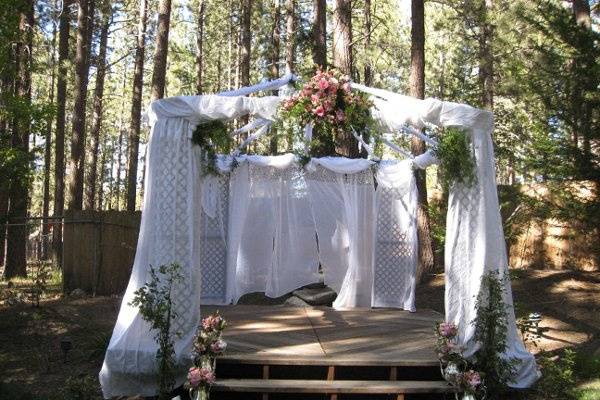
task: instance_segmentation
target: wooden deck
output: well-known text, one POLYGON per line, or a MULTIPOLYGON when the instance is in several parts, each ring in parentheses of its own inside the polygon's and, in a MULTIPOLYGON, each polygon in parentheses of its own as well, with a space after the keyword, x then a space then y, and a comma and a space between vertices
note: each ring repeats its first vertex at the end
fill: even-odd
POLYGON ((223 336, 228 344, 226 354, 219 359, 226 363, 276 365, 369 366, 407 367, 412 366, 437 366, 438 362, 434 350, 435 338, 433 332, 435 322, 443 319, 442 314, 429 310, 422 310, 416 313, 385 309, 365 309, 337 311, 327 307, 304 308, 300 307, 265 306, 248 306, 239 305, 218 307, 202 306, 203 317, 218 309, 229 324, 223 336))

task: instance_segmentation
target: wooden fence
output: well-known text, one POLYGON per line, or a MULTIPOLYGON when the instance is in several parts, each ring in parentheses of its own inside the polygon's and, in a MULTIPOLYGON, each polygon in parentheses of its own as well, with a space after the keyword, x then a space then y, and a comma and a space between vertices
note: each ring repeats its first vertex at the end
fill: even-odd
MULTIPOLYGON (((64 222, 64 245, 63 256, 64 290, 68 293, 76 288, 100 295, 122 294, 127 286, 134 259, 141 216, 141 212, 107 211, 66 211, 64 222)), ((499 187, 503 203, 513 203, 502 207, 505 221, 505 229, 508 239, 511 266, 521 268, 574 269, 596 271, 600 270, 600 238, 597 233, 583 229, 577 221, 557 221, 551 218, 541 220, 530 210, 524 207, 520 213, 519 229, 515 229, 514 222, 510 222, 510 215, 518 206, 520 198, 517 194, 521 193, 528 196, 545 197, 549 196, 544 184, 526 186, 499 187)), ((583 190, 582 196, 591 196, 588 190, 583 190)))
POLYGON ((134 259, 141 216, 141 212, 109 211, 66 211, 64 221, 63 254, 63 286, 65 293, 69 293, 77 287, 90 294, 103 295, 119 294, 123 293, 127 285, 134 259))

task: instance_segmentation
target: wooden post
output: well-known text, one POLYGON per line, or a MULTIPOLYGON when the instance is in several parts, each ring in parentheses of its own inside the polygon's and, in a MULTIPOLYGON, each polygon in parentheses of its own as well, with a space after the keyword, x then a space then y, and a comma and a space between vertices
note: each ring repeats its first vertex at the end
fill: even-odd
MULTIPOLYGON (((334 366, 330 366, 328 367, 327 376, 327 381, 333 381, 335 378, 335 368, 334 366)), ((330 396, 330 400, 337 400, 338 398, 337 394, 331 394, 330 396)))
POLYGON ((390 381, 395 381, 397 380, 397 376, 398 368, 396 366, 392 366, 390 370, 390 381))
MULTIPOLYGON (((263 365, 262 370, 262 378, 265 379, 269 379, 269 365, 263 365)), ((268 400, 269 396, 268 393, 263 393, 262 396, 262 400, 268 400)))

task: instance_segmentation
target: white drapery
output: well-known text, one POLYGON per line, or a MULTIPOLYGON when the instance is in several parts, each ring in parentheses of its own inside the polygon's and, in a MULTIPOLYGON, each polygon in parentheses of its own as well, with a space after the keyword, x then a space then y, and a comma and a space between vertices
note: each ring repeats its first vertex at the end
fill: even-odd
MULTIPOLYGON (((286 257, 284 244, 298 239, 278 226, 304 225, 306 221, 287 213, 290 207, 306 207, 288 197, 297 189, 291 178, 278 175, 285 160, 277 160, 277 165, 267 165, 271 160, 247 159, 234 171, 229 191, 222 196, 228 178, 202 177, 198 155, 190 141, 192 128, 204 120, 236 118, 246 114, 272 120, 280 98, 221 97, 208 95, 170 98, 154 102, 148 112, 152 129, 148 149, 143 215, 134 266, 100 375, 104 397, 138 394, 147 396, 157 393, 154 375, 156 346, 148 327, 135 308, 128 305, 135 291, 149 279, 149 267, 178 261, 186 280, 177 288, 175 300, 179 315, 173 326, 183 334, 175 342, 176 359, 185 365, 199 318, 201 289, 210 291, 209 273, 217 269, 202 256, 217 243, 227 260, 225 288, 215 288, 212 294, 213 302, 227 302, 250 290, 266 290, 275 295, 288 288, 274 284, 273 266, 280 266, 286 257), (265 224, 261 232, 268 240, 251 245, 253 226, 245 227, 248 216, 265 209, 265 197, 274 210, 279 206, 278 222, 265 224), (253 282, 252 278, 238 286, 236 282, 248 272, 263 268, 248 250, 262 250, 261 257, 269 260, 264 282, 253 282), (263 179, 253 179, 252 169, 276 171, 267 190, 263 179), (245 194, 249 196, 240 207, 231 206, 245 194), (233 229, 238 221, 244 221, 244 227, 233 229), (238 257, 241 252, 248 258, 238 257)), ((325 159, 311 160, 311 169, 306 176, 319 240, 319 256, 325 268, 325 280, 340 292, 335 305, 339 307, 388 304, 389 298, 378 294, 377 277, 381 270, 377 251, 400 229, 412 229, 414 222, 402 215, 414 208, 413 183, 400 165, 381 166, 377 174, 378 190, 375 195, 370 160, 325 159), (385 198, 390 198, 383 188, 394 188, 389 207, 383 211, 395 217, 396 226, 381 230, 374 222, 385 198), (332 213, 319 219, 326 208, 332 213), (319 180, 319 173, 327 179, 319 180)), ((446 238, 446 319, 459 325, 461 342, 471 354, 476 350, 471 322, 475 316, 474 301, 480 289, 481 277, 488 269, 507 273, 507 260, 495 184, 493 150, 491 140, 493 118, 491 114, 468 106, 429 99, 422 101, 386 92, 386 99, 377 101, 375 115, 386 128, 395 129, 407 122, 420 126, 427 123, 443 126, 460 126, 470 132, 477 165, 478 182, 473 188, 453 187, 450 194, 446 238)), ((535 360, 525 349, 517 334, 509 284, 505 301, 509 306, 508 356, 521 360, 514 387, 528 387, 537 379, 535 360)), ((414 308, 414 284, 408 267, 397 285, 402 288, 393 299, 393 307, 414 308)), ((414 244, 400 234, 395 240, 407 249, 402 256, 409 264, 414 256, 414 244)), ((313 263, 299 265, 313 274, 313 263)), ((301 274, 296 284, 310 279, 301 274)), ((283 270, 299 267, 288 265, 283 270)))
POLYGON ((508 306, 507 358, 516 358, 519 362, 516 375, 510 385, 517 388, 530 387, 539 376, 534 356, 527 351, 517 331, 515 319, 511 287, 508 275, 508 262, 498 200, 495 176, 495 162, 492 140, 493 116, 491 112, 474 108, 467 105, 441 101, 434 99, 420 100, 385 91, 375 93, 386 100, 377 100, 375 113, 383 126, 391 130, 399 129, 403 124, 409 123, 417 127, 432 124, 437 126, 462 128, 470 134, 472 150, 476 161, 477 182, 472 186, 453 185, 450 189, 446 228, 445 251, 445 308, 446 320, 457 324, 459 328, 459 344, 466 349, 466 356, 475 353, 479 347, 473 339, 474 327, 471 323, 476 317, 475 303, 480 290, 483 275, 490 271, 497 271, 507 282, 504 301, 508 306))
POLYGON ((306 179, 308 184, 319 243, 319 257, 323 267, 325 283, 339 293, 332 306, 336 308, 371 307, 373 280, 373 237, 375 218, 375 196, 373 175, 370 169, 372 163, 367 160, 354 160, 342 158, 325 157, 318 159, 313 159, 307 167, 306 179))
POLYGON ((270 157, 252 156, 238 158, 239 166, 234 170, 231 182, 230 224, 228 269, 231 283, 228 297, 235 303, 242 295, 253 292, 265 292, 267 296, 278 297, 295 289, 318 281, 318 268, 317 247, 312 216, 303 176, 292 153, 281 156, 270 157))

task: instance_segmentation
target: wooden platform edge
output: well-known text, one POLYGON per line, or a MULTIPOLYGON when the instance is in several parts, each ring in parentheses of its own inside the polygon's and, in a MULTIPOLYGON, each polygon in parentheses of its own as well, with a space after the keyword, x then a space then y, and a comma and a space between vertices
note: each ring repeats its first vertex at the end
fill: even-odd
POLYGON ((287 393, 338 394, 407 394, 430 393, 448 393, 453 392, 452 387, 445 381, 377 381, 340 380, 329 381, 317 380, 260 379, 226 379, 218 381, 212 386, 212 390, 234 392, 261 393, 287 393))
POLYGON ((226 354, 217 359, 217 363, 228 364, 239 364, 246 365, 250 364, 261 365, 286 365, 295 366, 299 365, 320 366, 351 366, 355 367, 360 366, 385 367, 435 367, 439 366, 439 361, 433 358, 431 360, 415 359, 375 359, 371 360, 367 359, 346 358, 336 357, 316 357, 312 358, 308 357, 297 357, 283 356, 279 357, 271 355, 265 356, 250 354, 226 354))

